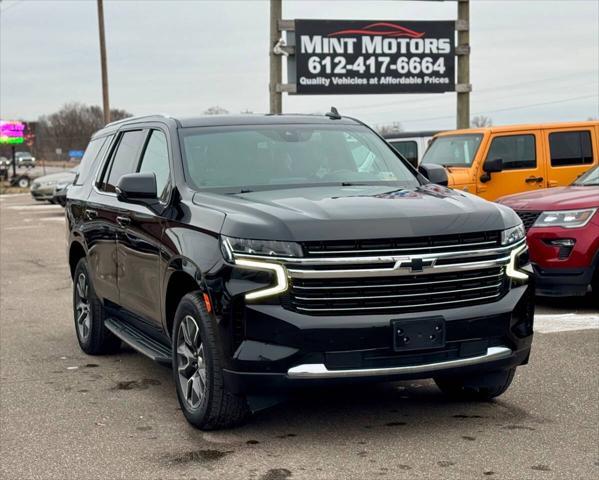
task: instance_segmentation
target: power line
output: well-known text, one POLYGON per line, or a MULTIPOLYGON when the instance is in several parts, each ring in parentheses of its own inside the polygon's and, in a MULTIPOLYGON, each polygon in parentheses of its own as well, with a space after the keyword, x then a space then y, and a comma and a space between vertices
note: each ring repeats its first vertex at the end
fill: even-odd
MULTIPOLYGON (((498 87, 489 87, 471 92, 475 95, 482 93, 495 92, 502 89, 515 88, 524 85, 534 84, 538 87, 539 83, 544 82, 543 83, 570 78, 574 76, 579 77, 583 75, 596 74, 598 72, 590 71, 582 73, 573 73, 561 76, 548 78, 539 80, 534 80, 509 84, 505 84, 498 87)), ((410 99, 399 101, 372 104, 365 104, 343 107, 347 109, 357 110, 362 109, 375 108, 383 106, 401 106, 412 103, 420 103, 430 101, 436 101, 439 99, 431 96, 431 97, 422 99, 418 98, 410 99)), ((511 98, 515 95, 511 95, 508 97, 503 97, 494 100, 499 100, 502 98, 511 98)), ((538 88, 534 89, 538 91, 538 88)))
MULTIPOLYGON (((595 98, 599 97, 599 94, 592 94, 594 95, 589 95, 574 97, 553 101, 543 102, 531 104, 508 107, 500 109, 476 112, 472 115, 491 114, 505 111, 509 111, 535 107, 547 105, 571 102, 573 101, 591 98, 595 98)), ((408 123, 411 122, 417 122, 433 120, 450 119, 455 118, 454 114, 445 116, 431 117, 415 119, 402 119, 402 122, 408 123)))

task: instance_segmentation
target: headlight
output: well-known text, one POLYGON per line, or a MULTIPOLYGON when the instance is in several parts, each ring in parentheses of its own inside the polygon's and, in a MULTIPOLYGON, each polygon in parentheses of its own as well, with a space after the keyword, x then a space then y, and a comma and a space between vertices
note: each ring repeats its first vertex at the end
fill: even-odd
POLYGON ((232 254, 236 253, 250 255, 255 255, 271 257, 301 257, 303 254, 301 246, 295 242, 260 240, 244 239, 222 236, 222 240, 221 244, 224 256, 228 260, 232 260, 232 254))
POLYGON ((502 245, 509 245, 517 242, 524 238, 525 238, 526 234, 525 229, 522 223, 516 226, 502 231, 502 245))
POLYGON ((544 227, 557 226, 567 228, 576 228, 585 226, 597 210, 596 208, 589 208, 591 209, 552 211, 545 211, 538 217, 533 226, 536 227, 544 227))

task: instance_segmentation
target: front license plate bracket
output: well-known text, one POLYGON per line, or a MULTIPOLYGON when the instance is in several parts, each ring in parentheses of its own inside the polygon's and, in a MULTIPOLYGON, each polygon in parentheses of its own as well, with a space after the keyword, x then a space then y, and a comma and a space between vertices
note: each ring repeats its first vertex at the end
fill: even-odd
POLYGON ((399 352, 440 348, 445 346, 445 341, 446 331, 444 318, 440 316, 405 320, 392 320, 391 325, 393 340, 393 346, 395 351, 399 352))

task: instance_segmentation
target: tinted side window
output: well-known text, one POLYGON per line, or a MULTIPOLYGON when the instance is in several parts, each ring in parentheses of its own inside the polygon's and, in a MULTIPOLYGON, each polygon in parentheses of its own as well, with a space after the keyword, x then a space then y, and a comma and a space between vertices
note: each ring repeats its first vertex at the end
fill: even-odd
POLYGON ((499 158, 503 159, 503 167, 507 170, 536 168, 536 152, 534 135, 514 135, 508 136, 497 137, 492 140, 491 146, 487 155, 487 159, 494 159, 499 158))
POLYGON ((139 171, 147 173, 151 172, 156 175, 157 192, 159 197, 163 198, 165 194, 170 172, 167 142, 167 138, 163 132, 158 130, 152 130, 144 152, 142 158, 139 171))
POLYGON ((119 143, 113 156, 109 173, 104 173, 108 180, 104 182, 103 189, 108 192, 115 192, 115 188, 121 176, 128 173, 132 173, 136 171, 137 164, 139 157, 139 152, 145 136, 145 132, 141 130, 129 131, 123 133, 120 138, 119 143))
POLYGON ((573 132, 556 132, 549 135, 551 162, 551 166, 564 166, 571 165, 592 164, 593 160, 591 136, 589 131, 583 131, 573 132))
POLYGON ((96 169, 99 160, 104 157, 107 149, 111 142, 113 135, 95 139, 90 142, 87 147, 80 163, 78 172, 73 185, 81 185, 85 184, 96 169))
POLYGON ((404 141, 400 142, 391 142, 391 145, 414 166, 417 166, 418 162, 418 147, 416 141, 404 141))

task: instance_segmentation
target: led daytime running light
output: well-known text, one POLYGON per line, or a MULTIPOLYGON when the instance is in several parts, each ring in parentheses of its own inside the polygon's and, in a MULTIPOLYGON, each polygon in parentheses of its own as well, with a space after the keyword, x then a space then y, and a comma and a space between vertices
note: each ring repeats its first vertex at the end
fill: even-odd
POLYGON ((510 260, 506 268, 506 272, 508 276, 515 279, 524 280, 528 280, 528 274, 516 269, 516 259, 519 254, 527 248, 526 244, 518 248, 511 251, 510 256, 510 260))
POLYGON ((257 261, 236 258, 234 263, 238 266, 243 268, 270 271, 275 273, 276 279, 276 284, 271 287, 250 292, 245 295, 246 300, 253 300, 279 294, 287 291, 288 287, 287 273, 285 267, 280 264, 257 261))

